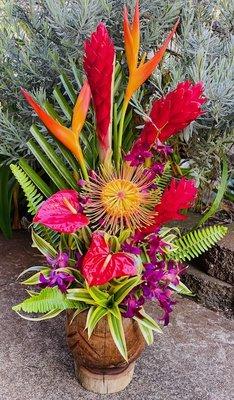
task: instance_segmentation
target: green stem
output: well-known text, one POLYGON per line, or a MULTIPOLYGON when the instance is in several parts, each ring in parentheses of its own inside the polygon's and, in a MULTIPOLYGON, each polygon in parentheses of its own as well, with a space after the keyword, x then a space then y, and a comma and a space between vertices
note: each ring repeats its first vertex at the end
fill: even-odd
POLYGON ((127 109, 128 103, 127 101, 124 101, 121 112, 121 116, 119 128, 119 132, 117 150, 116 163, 116 167, 119 172, 120 169, 121 154, 122 146, 122 140, 124 128, 124 122, 127 109))

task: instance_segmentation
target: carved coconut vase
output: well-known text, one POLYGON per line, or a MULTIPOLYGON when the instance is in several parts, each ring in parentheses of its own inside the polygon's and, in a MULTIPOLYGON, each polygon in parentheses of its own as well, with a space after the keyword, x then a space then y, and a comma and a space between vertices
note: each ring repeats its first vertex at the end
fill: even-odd
POLYGON ((72 320, 74 312, 70 310, 67 313, 67 320, 66 329, 68 346, 74 357, 75 369, 76 375, 81 385, 86 389, 93 392, 102 394, 113 393, 123 390, 131 381, 134 373, 135 360, 139 357, 145 347, 145 342, 140 330, 136 321, 127 318, 123 318, 123 325, 128 353, 128 362, 123 358, 116 347, 111 335, 107 321, 105 317, 99 321, 90 338, 88 338, 87 330, 85 328, 86 323, 87 311, 81 313, 72 320))

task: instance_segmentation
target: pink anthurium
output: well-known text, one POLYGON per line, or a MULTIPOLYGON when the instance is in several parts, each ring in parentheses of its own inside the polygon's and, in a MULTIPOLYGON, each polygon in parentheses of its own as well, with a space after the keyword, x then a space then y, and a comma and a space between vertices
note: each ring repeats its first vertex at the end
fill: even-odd
POLYGON ((106 241, 103 234, 97 232, 93 234, 91 244, 83 260, 82 267, 82 273, 90 286, 98 285, 102 285, 108 282, 112 279, 124 276, 132 276, 137 274, 135 263, 133 256, 129 254, 122 252, 112 253, 107 242, 106 241))
POLYGON ((75 190, 69 189, 65 189, 59 191, 43 202, 33 220, 34 223, 39 223, 46 226, 55 231, 62 233, 74 233, 79 229, 83 227, 88 225, 89 221, 87 217, 82 211, 79 203, 78 194, 75 190))

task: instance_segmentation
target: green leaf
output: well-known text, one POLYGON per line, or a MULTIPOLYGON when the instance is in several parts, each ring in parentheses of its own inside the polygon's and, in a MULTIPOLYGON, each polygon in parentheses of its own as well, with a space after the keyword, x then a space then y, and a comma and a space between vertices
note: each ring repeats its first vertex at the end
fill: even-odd
POLYGON ((21 158, 20 157, 19 164, 21 168, 22 168, 25 173, 31 180, 35 185, 42 193, 46 198, 50 197, 53 193, 52 189, 46 184, 43 180, 33 169, 27 162, 25 159, 21 158))
POLYGON ((139 322, 144 326, 152 330, 156 331, 160 333, 162 333, 162 330, 158 323, 151 317, 142 309, 140 312, 141 316, 141 318, 136 316, 132 318, 134 318, 139 324, 139 322))
POLYGON ((31 180, 19 166, 12 164, 10 166, 12 172, 22 188, 28 203, 28 210, 33 216, 37 211, 38 207, 41 203, 43 201, 43 197, 38 191, 36 187, 32 181, 31 180))
POLYGON ((27 146, 38 161, 41 166, 56 186, 60 189, 62 189, 67 188, 67 184, 65 180, 61 177, 56 169, 53 165, 49 160, 47 156, 43 153, 40 147, 31 139, 27 142, 27 146))
POLYGON ((153 331, 151 328, 147 327, 143 324, 142 324, 140 320, 137 321, 142 334, 147 344, 149 345, 153 344, 154 340, 153 331))
POLYGON ((24 315, 17 311, 16 312, 20 317, 26 320, 33 321, 42 321, 50 319, 55 317, 59 315, 63 310, 62 310, 55 309, 48 312, 42 316, 38 317, 29 317, 24 315))
POLYGON ((38 272, 22 282, 21 283, 21 284, 30 286, 32 285, 36 285, 40 282, 39 278, 41 273, 42 274, 43 272, 43 275, 48 276, 49 276, 50 270, 51 272, 50 268, 45 268, 43 269, 39 272, 38 272))
POLYGON ((93 305, 97 305, 96 304, 95 300, 91 297, 87 290, 82 288, 78 288, 76 289, 68 289, 67 294, 67 298, 71 300, 74 300, 83 302, 87 304, 93 305))
POLYGON ((118 287, 117 285, 114 289, 114 301, 116 304, 120 304, 133 288, 137 286, 141 283, 141 279, 139 276, 135 276, 131 278, 127 278, 125 282, 120 283, 118 287))
POLYGON ((59 76, 62 83, 66 92, 66 93, 70 99, 72 103, 73 104, 74 104, 76 100, 77 94, 72 84, 65 73, 64 72, 59 76))
POLYGON ((223 159, 221 181, 215 198, 210 208, 209 209, 202 217, 199 221, 197 225, 197 226, 201 226, 219 210, 219 208, 220 204, 224 196, 227 187, 228 179, 228 164, 227 159, 225 156, 223 159))
POLYGON ((49 243, 32 230, 32 237, 33 243, 32 247, 36 247, 44 256, 49 256, 53 258, 55 258, 57 255, 57 251, 52 247, 50 243, 49 243))
POLYGON ((88 313, 86 323, 86 327, 88 330, 88 337, 90 338, 98 322, 106 315, 107 315, 108 311, 105 307, 99 306, 97 307, 91 307, 88 313))
POLYGON ((30 131, 42 150, 43 150, 47 157, 51 162, 54 166, 58 172, 66 181, 68 186, 76 190, 77 190, 77 185, 76 181, 69 170, 68 169, 62 161, 60 157, 57 155, 52 145, 48 143, 48 142, 38 128, 34 125, 30 128, 30 131))
POLYGON ((176 260, 190 260, 198 256, 207 250, 215 244, 222 238, 224 237, 228 230, 225 226, 215 225, 213 226, 205 227, 205 228, 187 233, 178 239, 173 242, 176 248, 175 250, 169 253, 169 258, 176 260))
POLYGON ((65 97, 61 92, 58 86, 55 86, 54 90, 53 91, 53 95, 67 119, 70 123, 72 116, 72 109, 68 103, 65 97))
POLYGON ((122 318, 120 312, 119 310, 119 315, 117 319, 113 314, 109 312, 107 315, 108 319, 108 323, 111 334, 114 342, 120 353, 125 360, 128 361, 128 356, 126 343, 124 331, 122 322, 122 318))
POLYGON ((38 294, 26 299, 21 303, 11 308, 15 311, 19 311, 23 310, 24 312, 31 313, 45 313, 49 311, 55 310, 63 310, 71 308, 79 308, 79 303, 75 301, 72 301, 66 298, 66 296, 56 287, 51 288, 46 288, 41 290, 38 294))
POLYGON ((195 295, 188 289, 186 285, 181 282, 177 285, 170 284, 169 287, 178 293, 182 295, 193 296, 195 295))
POLYGON ((103 306, 105 306, 107 303, 110 297, 108 293, 103 291, 100 289, 94 286, 92 287, 87 287, 87 290, 90 295, 98 305, 103 306))

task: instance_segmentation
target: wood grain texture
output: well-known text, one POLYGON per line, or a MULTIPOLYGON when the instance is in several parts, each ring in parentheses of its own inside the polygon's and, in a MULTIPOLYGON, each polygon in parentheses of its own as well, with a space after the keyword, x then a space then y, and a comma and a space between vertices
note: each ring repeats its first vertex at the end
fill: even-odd
POLYGON ((101 319, 94 330, 90 338, 89 339, 85 327, 87 314, 87 310, 81 313, 70 323, 74 312, 70 310, 67 313, 67 326, 66 324, 67 340, 68 346, 72 353, 77 367, 82 366, 94 373, 101 374, 118 374, 123 371, 140 356, 145 347, 145 342, 140 330, 136 321, 127 318, 123 318, 123 324, 128 352, 128 364, 123 358, 116 347, 111 335, 106 317, 101 319))

